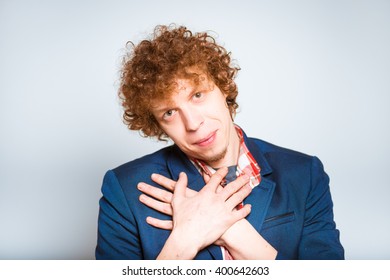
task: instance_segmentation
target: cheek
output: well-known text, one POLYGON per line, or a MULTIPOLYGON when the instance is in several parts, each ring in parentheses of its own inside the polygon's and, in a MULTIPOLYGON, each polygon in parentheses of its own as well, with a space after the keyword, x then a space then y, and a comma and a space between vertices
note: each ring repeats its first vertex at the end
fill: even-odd
POLYGON ((173 124, 169 125, 162 125, 161 127, 166 134, 177 144, 181 141, 180 140, 184 138, 184 135, 180 127, 180 125, 176 124, 173 124))
POLYGON ((227 104, 225 96, 221 93, 220 95, 216 95, 214 100, 213 102, 214 106, 211 106, 211 109, 215 112, 219 112, 217 113, 221 116, 225 116, 225 114, 229 114, 230 117, 230 112, 227 104))
POLYGON ((227 107, 222 104, 218 106, 215 106, 209 110, 209 116, 211 116, 216 119, 218 119, 225 122, 226 121, 231 121, 230 111, 229 111, 228 107, 227 107))

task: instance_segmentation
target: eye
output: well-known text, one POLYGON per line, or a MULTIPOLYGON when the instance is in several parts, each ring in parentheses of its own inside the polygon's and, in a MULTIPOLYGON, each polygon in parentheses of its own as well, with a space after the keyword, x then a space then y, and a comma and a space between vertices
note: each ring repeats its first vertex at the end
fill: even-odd
POLYGON ((203 97, 203 93, 202 92, 198 92, 194 94, 193 97, 195 99, 201 99, 203 97))
POLYGON ((172 109, 167 111, 166 111, 163 116, 164 119, 168 119, 173 116, 176 111, 177 110, 172 109))

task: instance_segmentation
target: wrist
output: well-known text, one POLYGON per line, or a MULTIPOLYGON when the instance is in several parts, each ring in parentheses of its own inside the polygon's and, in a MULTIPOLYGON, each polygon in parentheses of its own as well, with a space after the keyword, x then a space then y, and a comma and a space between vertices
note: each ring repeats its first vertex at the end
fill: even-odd
POLYGON ((199 246, 195 245, 198 243, 193 240, 186 238, 186 234, 182 234, 179 229, 174 229, 171 233, 157 259, 164 259, 175 260, 173 259, 182 260, 189 260, 194 259, 199 250, 199 246))
POLYGON ((253 227, 246 219, 242 219, 236 223, 225 232, 221 238, 221 242, 224 243, 224 247, 226 247, 235 259, 276 259, 277 252, 253 227))
POLYGON ((236 240, 236 238, 239 238, 240 234, 242 235, 242 231, 241 233, 240 230, 244 224, 244 223, 248 221, 246 219, 242 219, 233 224, 230 228, 227 229, 221 237, 217 240, 216 245, 224 246, 225 247, 229 247, 230 244, 236 240))

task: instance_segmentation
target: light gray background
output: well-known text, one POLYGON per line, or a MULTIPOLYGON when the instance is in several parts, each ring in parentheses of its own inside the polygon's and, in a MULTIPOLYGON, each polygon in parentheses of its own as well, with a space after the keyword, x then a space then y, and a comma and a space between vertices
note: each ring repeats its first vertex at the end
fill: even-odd
POLYGON ((335 205, 335 218, 348 259, 390 259, 390 186, 389 182, 390 152, 390 1, 289 1, 171 1, 69 1, 42 1, 0 0, 0 259, 93 259, 96 240, 96 226, 101 183, 105 171, 164 146, 155 141, 142 139, 137 132, 129 132, 121 122, 121 110, 116 96, 120 60, 126 41, 131 40, 138 42, 158 24, 180 23, 196 31, 212 30, 220 43, 230 50, 242 69, 238 78, 240 111, 235 121, 250 135, 290 148, 320 157, 331 179, 331 189, 335 205))

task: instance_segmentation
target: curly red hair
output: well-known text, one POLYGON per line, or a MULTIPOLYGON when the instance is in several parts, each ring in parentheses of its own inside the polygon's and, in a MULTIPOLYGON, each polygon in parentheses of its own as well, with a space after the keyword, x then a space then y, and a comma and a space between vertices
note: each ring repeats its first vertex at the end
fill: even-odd
POLYGON ((185 27, 165 26, 157 26, 154 31, 152 39, 142 41, 136 46, 131 43, 133 49, 124 57, 121 73, 121 81, 119 93, 124 110, 123 119, 130 130, 139 130, 144 136, 155 137, 161 140, 167 137, 150 110, 151 104, 156 101, 168 98, 172 94, 175 84, 175 79, 180 78, 191 79, 195 84, 199 82, 199 75, 187 71, 191 69, 198 69, 214 82, 225 95, 230 113, 233 119, 238 107, 236 100, 238 92, 234 79, 239 69, 236 65, 232 67, 230 54, 223 47, 216 44, 215 39, 206 33, 193 33, 185 27))

